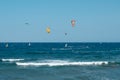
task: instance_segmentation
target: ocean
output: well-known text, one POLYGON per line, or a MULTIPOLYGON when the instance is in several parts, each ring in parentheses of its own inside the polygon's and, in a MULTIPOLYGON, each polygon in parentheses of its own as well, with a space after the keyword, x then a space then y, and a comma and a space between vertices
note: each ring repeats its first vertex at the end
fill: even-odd
POLYGON ((0 80, 120 80, 120 43, 97 43, 93 42, 89 43, 63 43, 56 43, 58 42, 54 43, 8 43, 6 46, 6 43, 0 43, 0 80))

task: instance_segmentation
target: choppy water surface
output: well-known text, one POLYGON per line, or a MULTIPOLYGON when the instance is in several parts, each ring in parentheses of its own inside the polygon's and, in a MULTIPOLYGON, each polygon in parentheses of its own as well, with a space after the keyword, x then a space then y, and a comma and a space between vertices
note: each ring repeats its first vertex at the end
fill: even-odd
POLYGON ((120 76, 119 78, 120 72, 120 43, 31 43, 31 45, 28 44, 30 43, 8 43, 8 47, 4 46, 7 44, 3 43, 0 43, 0 80, 120 80, 120 76))

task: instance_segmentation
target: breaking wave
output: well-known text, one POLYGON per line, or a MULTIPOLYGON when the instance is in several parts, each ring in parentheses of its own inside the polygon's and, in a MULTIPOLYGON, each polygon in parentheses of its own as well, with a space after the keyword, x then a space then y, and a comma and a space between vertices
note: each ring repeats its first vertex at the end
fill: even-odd
POLYGON ((23 61, 25 59, 0 59, 4 62, 12 62, 23 61))
POLYGON ((100 61, 86 62, 73 62, 69 61, 57 60, 45 60, 47 61, 42 62, 44 61, 40 62, 16 62, 16 65, 21 66, 83 66, 96 65, 106 65, 110 62, 104 61, 100 61))

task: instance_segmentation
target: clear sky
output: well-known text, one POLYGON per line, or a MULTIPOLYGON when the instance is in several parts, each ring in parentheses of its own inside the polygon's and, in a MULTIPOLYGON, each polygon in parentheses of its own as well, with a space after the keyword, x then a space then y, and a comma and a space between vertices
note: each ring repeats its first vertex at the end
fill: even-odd
POLYGON ((120 42, 120 0, 0 0, 0 42, 70 42, 116 42, 120 42), (76 20, 76 26, 74 27, 71 26, 71 22, 72 18, 76 20), (51 34, 46 33, 46 27, 50 25, 51 30, 51 34), (30 23, 28 25, 24 24, 26 23, 30 23), (67 33, 66 37, 65 33, 67 33))

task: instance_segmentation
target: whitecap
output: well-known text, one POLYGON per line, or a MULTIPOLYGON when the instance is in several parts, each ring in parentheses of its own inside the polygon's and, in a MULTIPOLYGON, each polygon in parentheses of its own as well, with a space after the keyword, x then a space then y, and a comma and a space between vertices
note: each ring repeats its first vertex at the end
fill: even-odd
POLYGON ((23 59, 1 59, 2 61, 7 62, 13 62, 25 60, 23 59))
POLYGON ((21 66, 86 66, 95 65, 99 65, 108 64, 108 62, 106 61, 99 61, 85 62, 75 62, 67 61, 55 60, 51 61, 53 60, 45 62, 16 62, 16 65, 21 66))

